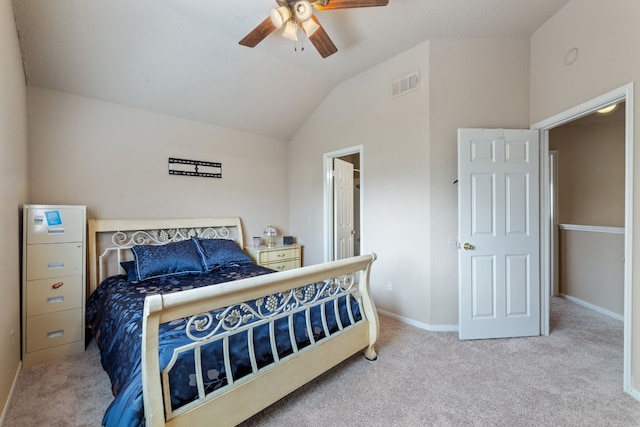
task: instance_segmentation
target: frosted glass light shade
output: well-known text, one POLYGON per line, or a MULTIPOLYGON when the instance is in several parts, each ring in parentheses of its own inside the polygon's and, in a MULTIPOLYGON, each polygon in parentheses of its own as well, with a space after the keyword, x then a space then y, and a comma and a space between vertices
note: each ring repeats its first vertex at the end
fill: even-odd
POLYGON ((601 109, 597 110, 597 113, 602 114, 606 114, 611 112, 616 109, 617 105, 618 104, 614 104, 609 106, 608 106, 601 109))
POLYGON ((292 21, 288 21, 286 24, 283 34, 283 37, 295 41, 297 41, 297 27, 296 23, 292 21))
POLYGON ((281 6, 277 8, 271 9, 270 13, 270 17, 272 22, 277 29, 282 28, 285 22, 289 21, 291 17, 291 12, 287 6, 281 6))
POLYGON ((311 18, 313 12, 312 7, 309 1, 305 0, 300 0, 295 3, 294 7, 294 11, 296 19, 300 22, 304 22, 311 18))
POLYGON ((313 19, 309 19, 309 20, 302 22, 301 24, 305 33, 306 33, 307 37, 309 37, 315 33, 320 27, 313 19))

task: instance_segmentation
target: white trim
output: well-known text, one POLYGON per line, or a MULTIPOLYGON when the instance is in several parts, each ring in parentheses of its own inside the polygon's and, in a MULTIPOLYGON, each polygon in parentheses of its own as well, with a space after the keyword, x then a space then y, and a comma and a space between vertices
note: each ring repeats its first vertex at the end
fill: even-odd
POLYGON ((549 118, 541 121, 531 126, 532 129, 547 130, 557 127, 593 113, 607 105, 609 105, 627 100, 627 107, 633 103, 632 93, 633 91, 633 82, 629 84, 613 90, 549 118))
POLYGON ((636 390, 637 389, 630 388, 630 389, 628 392, 631 396, 637 400, 640 400, 640 391, 636 390))
POLYGON ((559 229, 563 230, 572 231, 593 232, 598 233, 621 234, 625 234, 625 229, 622 227, 614 227, 598 226, 588 225, 566 224, 559 224, 559 229))
POLYGON ((360 178, 360 253, 364 253, 365 236, 363 230, 363 214, 364 210, 363 205, 364 183, 364 145, 359 145, 323 154, 323 176, 324 212, 323 217, 324 227, 324 262, 333 261, 333 187, 332 162, 333 158, 341 157, 352 154, 359 154, 360 160, 359 172, 360 178))
POLYGON ((559 296, 566 299, 571 302, 591 310, 607 316, 616 320, 623 322, 624 320, 624 316, 614 312, 605 309, 598 306, 582 300, 572 296, 560 293, 559 296))
POLYGON ((0 417, 0 426, 3 426, 6 419, 7 413, 12 400, 14 396, 18 381, 22 371, 22 361, 20 361, 17 368, 12 385, 3 409, 2 413, 0 417))
POLYGON ((550 314, 550 297, 552 290, 552 277, 553 271, 552 266, 553 260, 551 259, 553 252, 551 248, 552 243, 551 234, 553 228, 550 201, 550 173, 548 129, 542 129, 539 137, 540 157, 540 173, 539 177, 540 183, 539 189, 540 199, 540 212, 539 216, 540 226, 540 285, 541 329, 541 335, 548 336, 550 332, 550 326, 549 322, 550 314))
MULTIPOLYGON (((550 279, 549 258, 550 252, 550 230, 548 222, 550 215, 550 209, 548 199, 549 173, 548 146, 549 130, 556 127, 592 113, 603 107, 625 100, 625 236, 624 255, 626 260, 633 260, 633 213, 634 113, 634 82, 630 83, 535 124, 530 127, 541 131, 541 224, 541 261, 543 308, 546 317, 543 321, 546 326, 544 334, 548 335, 550 279)), ((640 391, 632 389, 633 379, 631 358, 632 348, 632 312, 633 308, 632 289, 633 278, 632 262, 625 262, 624 269, 624 347, 623 390, 640 401, 640 391)))
POLYGON ((377 311, 379 315, 381 315, 395 319, 403 323, 425 330, 432 332, 458 332, 459 330, 458 325, 431 325, 427 324, 402 316, 393 313, 378 309, 377 311))
MULTIPOLYGON (((549 188, 550 216, 549 220, 550 232, 550 252, 549 256, 550 264, 549 266, 551 283, 550 287, 551 291, 551 296, 559 295, 559 283, 560 279, 559 260, 559 230, 557 226, 559 207, 559 197, 557 189, 559 188, 559 175, 558 171, 559 153, 557 150, 549 150, 549 188)), ((545 329, 548 330, 548 326, 545 322, 545 329)))

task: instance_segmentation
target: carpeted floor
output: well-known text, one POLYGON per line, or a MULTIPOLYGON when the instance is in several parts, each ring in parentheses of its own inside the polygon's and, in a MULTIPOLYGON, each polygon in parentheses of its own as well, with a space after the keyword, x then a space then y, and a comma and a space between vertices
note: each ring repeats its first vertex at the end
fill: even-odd
MULTIPOLYGON (((248 420, 242 426, 302 426, 331 425, 354 426, 640 426, 640 403, 622 391, 623 339, 623 323, 555 297, 552 301, 551 335, 547 337, 470 341, 460 341, 455 333, 428 332, 381 316, 381 337, 378 345, 379 359, 369 363, 360 355, 355 356, 248 420)), ((5 426, 97 426, 112 398, 108 378, 100 366, 97 350, 93 342, 84 354, 23 370, 16 392, 7 413, 5 426)))

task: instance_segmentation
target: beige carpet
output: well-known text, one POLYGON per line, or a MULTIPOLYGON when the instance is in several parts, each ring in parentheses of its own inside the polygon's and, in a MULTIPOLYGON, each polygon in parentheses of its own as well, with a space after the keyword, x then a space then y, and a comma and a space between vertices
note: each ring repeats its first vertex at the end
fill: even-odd
MULTIPOLYGON (((472 341, 460 342, 455 333, 435 333, 424 331, 382 316, 378 361, 370 362, 357 355, 248 420, 243 426, 432 426, 640 426, 640 403, 622 391, 623 337, 622 323, 576 305, 563 299, 552 299, 552 334, 548 337, 472 341)), ((86 353, 59 362, 49 363, 24 370, 6 418, 5 426, 98 426, 111 398, 107 376, 102 370, 95 345, 91 344, 86 353)))

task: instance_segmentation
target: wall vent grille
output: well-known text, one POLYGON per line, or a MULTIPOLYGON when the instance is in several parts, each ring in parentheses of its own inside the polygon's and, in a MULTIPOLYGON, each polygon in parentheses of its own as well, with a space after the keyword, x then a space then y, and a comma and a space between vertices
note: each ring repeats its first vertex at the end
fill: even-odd
POLYGON ((393 81, 391 84, 392 99, 410 92, 415 91, 420 89, 420 79, 419 72, 417 71, 408 75, 393 81))

